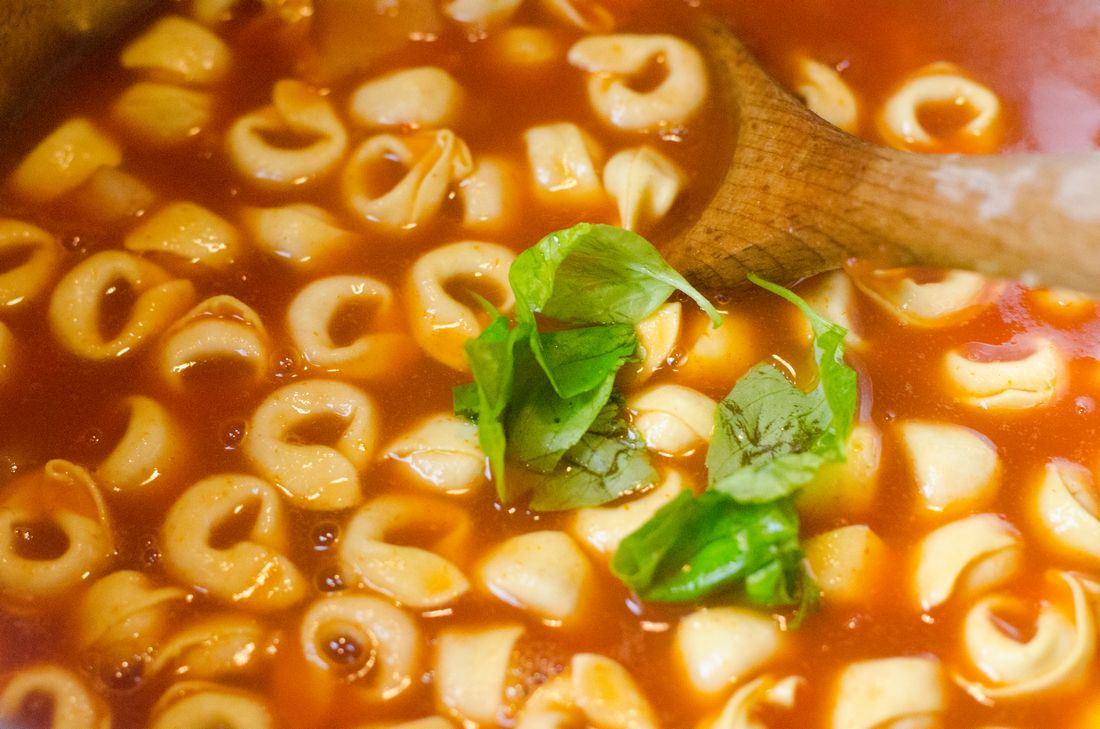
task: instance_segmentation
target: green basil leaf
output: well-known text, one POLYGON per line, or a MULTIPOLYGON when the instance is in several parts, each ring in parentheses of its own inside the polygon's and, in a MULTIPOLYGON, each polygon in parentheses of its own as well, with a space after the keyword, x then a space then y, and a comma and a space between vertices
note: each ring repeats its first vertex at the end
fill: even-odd
POLYGON ((615 226, 581 223, 570 228, 552 233, 518 256, 510 270, 509 279, 516 297, 518 317, 524 317, 539 313, 564 321, 579 323, 617 323, 636 324, 665 302, 674 290, 682 291, 696 302, 710 317, 717 328, 722 320, 713 305, 663 260, 657 249, 636 233, 615 226))
POLYGON ((634 328, 628 325, 612 324, 613 325, 594 326, 537 334, 548 376, 552 377, 558 394, 567 398, 596 388, 607 379, 608 375, 614 375, 636 352, 637 340, 634 328))
POLYGON ((741 504, 721 492, 707 491, 699 497, 686 491, 664 506, 646 524, 622 541, 612 560, 612 571, 644 600, 664 602, 682 602, 695 601, 712 594, 739 591, 752 603, 767 606, 792 604, 799 593, 803 554, 799 545, 799 520, 791 498, 764 504, 741 504))
POLYGON ((630 492, 655 483, 658 475, 642 443, 629 433, 616 437, 590 432, 565 453, 556 471, 535 487, 530 506, 535 511, 556 511, 597 506, 614 500, 630 492))
POLYGON ((455 386, 452 390, 452 398, 454 414, 472 422, 477 422, 480 408, 480 403, 478 389, 476 383, 471 382, 455 386))

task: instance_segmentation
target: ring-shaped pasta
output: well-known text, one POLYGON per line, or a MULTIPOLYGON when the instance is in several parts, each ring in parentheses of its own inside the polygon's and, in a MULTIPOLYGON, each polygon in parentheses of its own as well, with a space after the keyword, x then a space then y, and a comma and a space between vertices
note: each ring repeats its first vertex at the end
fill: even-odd
POLYGON ((149 729, 207 729, 212 726, 227 729, 276 729, 276 722, 265 700, 257 694, 206 681, 189 680, 175 684, 165 692, 155 704, 150 714, 149 729))
POLYGON ((169 628, 169 621, 172 611, 189 597, 184 590, 175 586, 158 587, 143 573, 131 570, 119 570, 103 577, 92 584, 77 604, 74 640, 76 648, 82 652, 93 650, 98 656, 123 657, 143 656, 152 652, 169 628))
POLYGON ((48 317, 53 334, 68 351, 85 359, 102 361, 132 355, 162 333, 194 302, 194 286, 189 280, 174 279, 160 267, 131 254, 120 251, 104 251, 93 255, 72 268, 56 285, 49 304, 48 317), (104 316, 105 298, 119 287, 120 282, 129 287, 135 297, 127 319, 117 332, 105 335, 100 327, 104 316))
POLYGON ((552 16, 578 29, 593 33, 605 33, 613 29, 616 24, 615 15, 599 0, 540 0, 541 7, 552 16))
POLYGON ((433 680, 439 702, 450 713, 463 722, 471 721, 486 725, 495 723, 505 705, 506 687, 512 666, 517 642, 524 632, 524 628, 517 625, 501 625, 470 630, 450 629, 441 632, 436 639, 433 667, 433 680), (476 666, 477 670, 471 671, 470 666, 476 666))
POLYGON ((940 663, 935 659, 923 657, 894 657, 859 661, 848 665, 842 670, 838 679, 831 724, 831 729, 881 729, 887 727, 911 727, 915 729, 931 729, 941 726, 940 720, 948 702, 940 663))
POLYGON ((184 88, 173 84, 155 82, 139 81, 125 89, 111 106, 111 117, 132 137, 154 149, 165 149, 179 146, 193 139, 209 127, 214 115, 214 97, 208 92, 184 88))
POLYGON ((43 292, 53 278, 61 253, 61 248, 56 238, 40 228, 20 221, 0 218, 0 257, 20 261, 9 268, 0 264, 0 307, 14 307, 33 300, 43 292))
POLYGON ((966 596, 978 594, 998 586, 1013 576, 1020 566, 1023 548, 1020 534, 1013 525, 995 514, 978 514, 951 523, 937 529, 926 536, 917 547, 914 587, 921 610, 928 611, 945 603, 956 594, 966 596))
POLYGON ((604 153, 597 141, 587 132, 572 122, 559 122, 531 127, 523 133, 529 167, 532 175, 535 193, 548 203, 591 204, 600 200, 604 194, 598 168, 604 153))
POLYGON ((440 413, 420 422, 416 427, 400 436, 386 448, 385 458, 402 465, 415 483, 435 491, 451 495, 464 495, 486 482, 488 477, 486 458, 479 444, 477 426, 463 418, 447 413, 440 413))
POLYGON ((104 487, 116 493, 138 494, 172 476, 181 466, 185 456, 184 437, 172 415, 155 400, 141 395, 126 397, 123 404, 127 411, 127 424, 122 436, 109 453, 94 470, 95 476, 104 487))
POLYGON ((278 487, 296 507, 314 510, 337 510, 357 506, 362 500, 359 472, 368 465, 374 450, 378 428, 376 408, 368 395, 357 388, 341 382, 314 379, 294 382, 275 391, 262 402, 252 417, 244 443, 244 452, 254 466, 278 487), (322 426, 333 445, 316 442, 308 433, 309 426, 322 426), (340 433, 334 438, 330 437, 337 428, 340 433))
POLYGON ((920 504, 929 512, 941 515, 959 514, 986 506, 995 496, 1000 484, 1002 468, 997 449, 984 435, 960 425, 916 420, 907 420, 896 425, 903 451, 907 457, 920 504))
POLYGON ((349 115, 353 120, 366 127, 397 127, 405 129, 436 128, 451 126, 460 111, 464 95, 463 89, 449 72, 433 65, 398 70, 370 80, 356 88, 349 100, 349 115))
POLYGON ((1056 550, 1073 558, 1086 560, 1091 564, 1100 564, 1100 495, 1091 472, 1083 466, 1059 459, 1048 464, 1032 495, 1033 519, 1046 539, 1056 550))
POLYGON ((358 696, 371 703, 387 702, 402 694, 419 680, 423 639, 416 621, 403 611, 381 599, 367 596, 341 595, 316 600, 308 607, 303 615, 298 639, 301 651, 309 665, 351 685, 358 696))
POLYGON ((474 31, 483 33, 492 28, 505 24, 522 4, 522 0, 448 0, 441 6, 444 13, 453 20, 474 31))
POLYGON ((415 342, 399 328, 400 313, 395 303, 395 298, 389 286, 371 277, 360 275, 345 275, 324 278, 310 283, 301 290, 290 303, 287 315, 289 332, 294 343, 310 366, 351 379, 369 380, 400 376, 406 366, 418 353, 415 342), (341 312, 351 306, 371 306, 369 324, 350 341, 337 342, 333 334, 341 312))
POLYGON ((542 530, 509 538, 494 547, 479 565, 478 578, 484 589, 506 603, 531 613, 553 628, 577 619, 585 604, 585 597, 590 588, 592 570, 587 558, 573 539, 561 531, 542 530))
POLYGON ((269 338, 260 316, 249 306, 233 296, 218 295, 201 302, 181 317, 165 335, 160 346, 159 361, 159 372, 163 380, 179 391, 184 389, 188 382, 211 363, 228 364, 245 369, 246 373, 234 379, 240 385, 256 385, 266 373, 269 360, 269 338))
POLYGON ((483 328, 479 314, 471 307, 453 296, 454 285, 466 283, 495 306, 503 315, 509 315, 514 307, 515 299, 508 281, 508 271, 516 256, 512 251, 497 244, 475 241, 463 241, 439 247, 423 255, 413 264, 408 275, 406 297, 410 328, 416 341, 427 354, 453 369, 464 371, 468 368, 463 347, 467 340, 477 337, 483 328))
POLYGON ((708 94, 708 76, 705 62, 700 52, 687 41, 672 35, 615 34, 590 36, 577 42, 567 53, 570 64, 588 73, 587 88, 590 103, 597 115, 607 124, 626 131, 651 131, 684 125, 699 112, 708 94), (653 90, 639 92, 629 86, 631 78, 646 71, 654 63, 660 64, 666 73, 653 90))
POLYGON ((272 641, 270 633, 256 617, 234 613, 222 613, 201 620, 177 631, 161 642, 149 664, 149 672, 155 675, 167 670, 176 675, 185 675, 195 679, 210 680, 253 673, 257 670, 265 656, 269 655, 272 641))
POLYGON ((626 407, 633 415, 633 425, 649 449, 673 456, 683 456, 688 455, 711 440, 717 403, 712 399, 693 389, 676 384, 662 383, 646 389, 632 396, 627 400, 626 407))
POLYGON ((9 677, 0 693, 0 724, 7 726, 21 726, 21 720, 28 718, 22 714, 29 700, 36 698, 45 701, 51 708, 50 721, 45 726, 49 729, 110 729, 112 724, 110 708, 76 674, 61 666, 49 664, 38 664, 19 669, 9 677))
POLYGON ((1033 635, 1027 640, 1007 635, 999 625, 997 614, 1019 604, 1019 600, 1009 595, 997 594, 986 597, 972 607, 964 619, 963 642, 970 660, 990 682, 969 680, 956 671, 954 680, 980 703, 1021 700, 1073 688, 1087 672, 1097 651, 1097 618, 1095 586, 1087 585, 1079 575, 1055 570, 1050 578, 1061 580, 1068 586, 1073 602, 1072 619, 1051 602, 1040 605, 1033 635))
POLYGON ((635 230, 642 226, 659 221, 669 212, 686 182, 685 175, 672 160, 651 147, 645 146, 618 152, 609 159, 603 170, 603 184, 608 193, 616 200, 621 226, 629 230, 635 230))
POLYGON ((548 727, 589 726, 604 729, 656 729, 659 725, 649 702, 625 668, 612 659, 597 654, 584 653, 573 656, 567 670, 539 687, 529 698, 517 718, 516 729, 544 729, 548 727))
POLYGON ((339 547, 338 559, 343 572, 358 579, 363 585, 414 609, 423 610, 440 608, 456 601, 469 589, 469 582, 457 565, 437 552, 462 553, 470 534, 472 524, 466 511, 447 502, 422 496, 402 495, 387 495, 375 499, 362 506, 349 521, 339 547), (386 539, 393 533, 411 532, 433 534, 432 542, 425 548, 390 543, 386 539))
POLYGON ((231 53, 227 45, 217 35, 194 21, 175 15, 169 15, 154 23, 141 35, 132 41, 122 50, 119 60, 123 68, 140 71, 163 80, 181 84, 208 85, 219 82, 228 72, 231 61, 231 53))
POLYGON ((463 206, 463 223, 467 228, 483 230, 499 230, 513 220, 519 208, 518 192, 520 188, 519 175, 508 160, 491 156, 477 158, 472 173, 459 183, 457 192, 463 206))
POLYGON ((794 62, 796 77, 793 89, 810 110, 838 128, 851 134, 856 134, 859 128, 860 104, 855 92, 835 68, 804 55, 799 55, 794 62))
POLYGON ((891 562, 888 548, 869 526, 862 524, 850 524, 818 534, 804 542, 804 551, 809 569, 820 589, 822 599, 826 604, 847 605, 866 604, 873 599, 881 584, 885 567, 891 562))
MULTIPOLYGON (((1058 400, 1066 390, 1068 378, 1065 357, 1055 344, 1040 337, 1031 344, 1031 352, 1025 356, 1006 360, 976 360, 957 350, 949 351, 944 358, 945 370, 949 380, 958 390, 958 399, 968 405, 987 410, 1018 410, 1042 407, 1058 400)), ((992 348, 995 354, 1000 354, 1000 348, 992 348)))
POLYGON ((768 729, 768 725, 762 722, 760 715, 762 708, 790 710, 794 708, 799 690, 807 684, 806 679, 799 676, 789 676, 779 679, 771 675, 763 675, 741 686, 727 701, 718 715, 711 720, 705 720, 699 725, 699 729, 768 729))
POLYGON ((118 144, 86 118, 75 117, 61 124, 26 155, 9 177, 8 186, 15 195, 31 203, 42 204, 48 203, 81 186, 101 167, 116 167, 122 162, 122 154, 118 144))
POLYGON ((902 323, 927 328, 939 328, 961 324, 975 317, 996 302, 1004 288, 1004 283, 986 278, 974 272, 955 270, 938 272, 931 278, 931 272, 908 269, 885 269, 863 273, 852 277, 857 286, 888 313, 902 323))
POLYGON ((674 648, 678 659, 692 686, 701 693, 714 694, 756 673, 779 654, 784 646, 785 636, 772 617, 752 610, 732 607, 701 608, 683 617, 676 628, 674 648))
POLYGON ((350 212, 370 223, 375 223, 396 231, 410 230, 426 223, 437 213, 453 186, 471 174, 474 169, 473 159, 467 144, 448 129, 424 131, 405 136, 382 134, 367 138, 352 154, 343 170, 342 187, 344 201, 350 212), (387 187, 377 179, 378 165, 400 164, 406 171, 397 183, 387 187))
POLYGON ((157 196, 146 184, 132 174, 116 167, 103 166, 92 173, 85 182, 78 187, 66 201, 67 211, 73 218, 94 226, 101 226, 111 230, 129 225, 142 216, 156 203, 157 196))
POLYGON ((0 547, 0 600, 18 609, 62 598, 105 570, 115 553, 110 521, 106 505, 97 485, 85 469, 68 461, 55 459, 47 462, 42 470, 12 482, 0 496, 0 535, 6 536, 0 547), (25 550, 27 544, 42 544, 29 552, 25 550))
POLYGON ((869 514, 874 507, 879 485, 879 473, 882 456, 882 438, 880 432, 870 423, 855 423, 846 443, 847 459, 844 463, 824 465, 814 479, 804 486, 796 501, 800 513, 823 520, 839 517, 846 519, 856 519, 869 514))
POLYGON ((296 603, 305 595, 306 581, 297 568, 286 556, 287 528, 284 508, 276 489, 258 478, 241 474, 222 474, 201 480, 182 493, 169 509, 161 529, 163 562, 167 571, 186 584, 191 585, 217 599, 254 612, 278 611, 296 603))
POLYGON ((570 530, 577 539, 595 552, 609 557, 614 554, 622 540, 642 526, 663 506, 674 499, 683 491, 690 488, 678 471, 669 469, 658 486, 639 496, 624 503, 579 509, 575 511, 570 530))
POLYGON ((222 271, 229 269, 241 255, 243 247, 240 236, 232 224, 202 206, 189 202, 171 202, 157 210, 125 236, 124 246, 127 250, 163 256, 168 261, 175 261, 222 271))
POLYGON ((991 89, 967 76, 957 67, 949 63, 935 63, 921 69, 905 80, 883 104, 878 119, 878 130, 888 144, 897 148, 925 152, 952 152, 989 153, 995 151, 1003 138, 1004 126, 1000 99, 991 89), (922 118, 922 111, 945 110, 952 118, 966 112, 969 118, 955 129, 950 129, 946 135, 936 129, 929 129, 922 118))
POLYGON ((307 271, 331 261, 335 257, 361 243, 359 236, 342 228, 336 218, 320 207, 303 203, 297 203, 277 208, 246 208, 242 214, 242 219, 253 240, 262 250, 299 269, 307 271))
POLYGON ((231 125, 226 136, 226 145, 230 158, 239 172, 259 187, 275 190, 285 190, 314 182, 336 169, 346 154, 348 145, 347 132, 328 99, 300 81, 290 79, 276 82, 272 94, 272 105, 242 116, 231 125), (273 135, 291 135, 298 142, 294 146, 267 141, 273 135))

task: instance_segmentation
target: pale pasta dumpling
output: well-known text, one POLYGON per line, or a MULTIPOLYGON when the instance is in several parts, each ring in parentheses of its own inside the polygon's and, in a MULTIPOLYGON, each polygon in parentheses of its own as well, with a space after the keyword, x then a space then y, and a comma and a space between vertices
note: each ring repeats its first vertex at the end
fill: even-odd
POLYGON ((761 719, 760 714, 762 709, 775 709, 790 710, 795 706, 799 689, 807 684, 807 680, 799 676, 788 676, 781 679, 771 675, 765 675, 748 682, 738 688, 725 704, 719 714, 711 720, 705 720, 699 725, 699 729, 770 729, 761 719))
POLYGON ((949 382, 955 387, 958 399, 967 405, 988 410, 1016 410, 1034 408, 1050 404, 1060 398, 1069 383, 1065 357, 1055 344, 1041 337, 1030 344, 1030 353, 1013 359, 978 361, 956 350, 947 353, 944 363, 949 382))
POLYGON ((507 22, 521 5, 523 0, 447 0, 442 7, 444 13, 452 19, 476 31, 485 31, 501 25, 507 22))
POLYGON ((594 33, 604 33, 613 29, 616 21, 614 14, 609 10, 601 0, 539 0, 541 7, 552 16, 578 29, 594 33))
POLYGON ((328 99, 306 84, 293 79, 283 79, 273 86, 271 105, 242 116, 231 125, 226 135, 226 145, 230 158, 239 172, 259 187, 275 190, 287 190, 314 182, 336 169, 347 153, 348 142, 346 130, 328 99), (281 135, 291 137, 295 143, 273 143, 270 139, 281 135))
POLYGON ((407 281, 406 301, 411 333, 424 352, 446 365, 460 371, 467 371, 464 342, 479 335, 483 327, 480 307, 455 298, 460 293, 475 293, 487 299, 504 315, 510 315, 516 301, 508 281, 508 271, 516 256, 512 251, 500 245, 477 241, 461 241, 436 248, 421 256, 411 267, 407 281))
POLYGON ((385 451, 385 458, 400 465, 401 470, 409 475, 414 483, 430 490, 452 495, 462 495, 471 492, 487 481, 486 458, 479 444, 477 426, 463 418, 447 413, 440 413, 424 420, 389 444, 385 451))
POLYGON ((128 87, 113 104, 111 110, 112 118, 136 139, 154 148, 165 148, 177 146, 193 139, 210 126, 214 112, 214 97, 208 92, 185 88, 174 84, 145 81, 139 81, 128 87))
POLYGON ((943 604, 956 595, 964 598, 985 592, 1002 584, 1016 573, 1021 564, 1023 545, 1020 533, 1012 524, 996 514, 978 514, 945 525, 928 534, 917 546, 914 587, 921 610, 928 611, 943 604))
POLYGON ((359 275, 344 275, 319 279, 305 286, 290 303, 287 314, 288 328, 293 342, 310 366, 349 379, 376 379, 397 376, 417 353, 415 342, 399 328, 400 316, 393 293, 389 286, 371 277, 359 275), (341 313, 353 307, 370 307, 369 322, 352 338, 342 332, 335 332, 341 313))
POLYGON ((714 694, 757 673, 781 652, 785 644, 785 637, 772 617, 749 609, 729 607, 702 608, 682 618, 676 630, 674 645, 677 657, 693 688, 705 694, 714 694))
POLYGON ((132 174, 116 167, 100 167, 66 199, 74 217, 91 225, 100 225, 111 229, 124 227, 145 214, 157 201, 157 194, 143 182, 132 174))
POLYGON ((655 729, 659 726, 651 705, 627 670, 614 660, 597 654, 582 653, 573 656, 566 671, 540 686, 529 698, 517 718, 516 729, 545 729, 549 727, 581 726, 598 727, 602 729, 655 729))
POLYGON ((368 395, 358 388, 336 381, 312 379, 294 382, 277 390, 266 398, 253 414, 244 443, 244 452, 256 468, 276 485, 295 506, 315 510, 332 510, 353 507, 362 500, 359 472, 367 466, 374 450, 378 427, 376 408, 368 395))
POLYGON ((799 55, 794 63, 796 76, 793 89, 810 110, 838 128, 852 134, 858 133, 860 118, 860 102, 854 91, 835 68, 805 55, 799 55))
POLYGON ((705 61, 698 50, 683 39, 669 35, 618 34, 614 35, 593 35, 578 41, 568 52, 568 62, 588 73, 587 88, 589 100, 596 114, 608 124, 626 131, 654 131, 663 128, 682 126, 691 120, 703 105, 708 93, 708 81, 705 61), (647 71, 653 63, 659 64, 664 72, 663 78, 652 90, 638 91, 631 87, 631 79, 647 71))
POLYGON ((970 662, 985 678, 981 681, 971 681, 958 672, 954 679, 978 701, 1010 701, 1067 690, 1079 684, 1090 668, 1097 649, 1097 599, 1100 587, 1070 572, 1053 572, 1050 579, 1066 583, 1072 598, 1072 611, 1055 602, 1046 600, 1039 606, 1033 632, 1027 640, 1006 633, 999 615, 1020 610, 1021 599, 1007 594, 995 594, 982 599, 969 610, 963 624, 963 644, 970 662))
POLYGON ((873 300, 892 316, 903 323, 928 328, 939 328, 960 324, 975 317, 996 301, 1004 287, 1003 283, 986 278, 974 272, 955 270, 946 271, 929 280, 925 275, 918 276, 906 269, 887 269, 873 271, 855 277, 856 284, 873 300))
POLYGON ((345 204, 351 213, 370 223, 376 223, 395 231, 408 231, 429 222, 435 215, 455 186, 474 171, 474 163, 468 145, 451 130, 442 129, 434 131, 423 131, 408 135, 380 134, 366 139, 352 153, 342 173, 342 193, 345 204), (395 184, 390 184, 386 174, 395 164, 400 166, 404 173, 395 184))
POLYGON ((238 232, 232 224, 204 207, 191 202, 182 201, 169 203, 157 210, 125 236, 124 247, 130 251, 160 255, 170 262, 174 261, 202 266, 217 270, 225 270, 231 267, 241 255, 243 246, 238 232))
POLYGON ((125 430, 113 448, 94 470, 95 477, 104 487, 116 493, 137 495, 161 484, 163 479, 171 478, 182 465, 186 455, 185 438, 173 416, 157 401, 142 395, 133 395, 122 401, 127 414, 125 430))
POLYGON ((560 122, 532 127, 526 130, 523 135, 535 193, 547 202, 560 203, 589 203, 599 200, 604 194, 599 172, 599 166, 603 155, 599 144, 585 131, 572 122, 560 122))
POLYGON ((165 271, 151 262, 122 251, 105 251, 95 254, 73 267, 56 285, 49 304, 48 317, 52 332, 65 349, 82 358, 92 360, 110 360, 132 355, 162 333, 194 302, 194 288, 192 282, 182 279, 174 279, 165 271), (129 313, 123 324, 114 331, 104 333, 103 321, 109 297, 121 289, 129 289, 133 299, 129 313))
POLYGON ((629 411, 633 413, 633 425, 649 449, 675 456, 688 455, 697 448, 710 442, 714 426, 714 420, 717 403, 705 395, 690 388, 675 384, 660 384, 644 390, 630 397, 626 404, 629 411))
POLYGON ((805 485, 798 497, 797 504, 800 513, 819 518, 860 518, 870 513, 876 501, 879 489, 879 470, 882 452, 882 434, 870 423, 855 423, 846 443, 847 461, 841 464, 825 464, 812 481, 805 485))
POLYGON ((396 127, 404 129, 451 127, 461 110, 464 93, 460 85, 448 71, 435 66, 422 66, 398 70, 367 81, 352 92, 348 108, 351 119, 366 127, 396 127))
POLYGON ((47 462, 43 468, 9 483, 0 494, 0 569, 0 600, 11 609, 19 610, 64 598, 106 570, 116 553, 108 510, 98 487, 85 469, 69 461, 55 459, 47 462), (47 546, 28 551, 24 545, 40 540, 47 546))
POLYGON ((576 538, 597 553, 610 556, 615 552, 622 540, 642 526, 663 506, 674 499, 684 490, 690 488, 679 472, 670 469, 665 474, 659 485, 641 496, 618 504, 578 509, 573 516, 571 530, 576 538))
POLYGON ((1062 460, 1056 460, 1047 464, 1033 491, 1032 501, 1033 519, 1043 536, 1057 551, 1078 559, 1083 559, 1094 565, 1100 564, 1100 495, 1091 472, 1078 464, 1062 460))
POLYGON ((882 540, 868 525, 854 524, 833 529, 813 537, 804 543, 804 549, 810 569, 826 603, 849 605, 865 604, 873 599, 889 562, 890 552, 882 540))
POLYGON ((44 663, 21 668, 8 677, 0 691, 0 724, 18 726, 27 702, 35 700, 46 702, 50 708, 51 716, 48 724, 44 725, 50 729, 110 729, 112 725, 110 709, 78 675, 59 665, 44 663))
POLYGON ((192 585, 219 600, 256 612, 278 611, 299 602, 305 596, 306 580, 286 555, 288 530, 284 508, 277 489, 257 478, 241 474, 224 474, 209 477, 194 484, 180 495, 168 511, 161 530, 163 562, 168 572, 186 584, 192 585))
POLYGON ((31 203, 40 204, 48 203, 76 189, 90 178, 100 167, 117 167, 122 161, 122 151, 113 139, 86 118, 74 117, 61 124, 25 156, 9 177, 8 187, 17 196, 31 203))
POLYGON ((252 239, 263 251, 300 270, 308 271, 326 263, 343 253, 353 250, 362 242, 359 236, 343 228, 338 220, 322 208, 304 203, 294 203, 283 207, 267 208, 246 208, 241 215, 243 224, 252 239))
POLYGON ((505 705, 505 687, 509 677, 517 642, 524 632, 522 626, 506 624, 474 629, 449 629, 442 631, 436 639, 433 677, 439 703, 460 720, 489 724, 497 722, 505 705))
POLYGON ((190 680, 175 684, 165 692, 152 708, 149 729, 205 729, 210 726, 228 729, 276 729, 276 722, 265 700, 258 694, 220 684, 198 680, 190 680))
POLYGON ((947 699, 942 669, 936 659, 921 657, 895 657, 860 661, 850 664, 842 670, 837 685, 831 725, 832 729, 936 729, 942 726, 942 714, 946 707, 947 699))
POLYGON ((131 570, 119 570, 94 582, 77 605, 74 643, 81 652, 91 650, 100 656, 105 656, 107 660, 147 655, 157 648, 168 629, 173 610, 179 607, 188 597, 184 590, 175 586, 158 587, 144 574, 131 570))
POLYGON ((992 152, 999 146, 1003 132, 1003 126, 1001 102, 996 93, 986 86, 968 77, 956 65, 940 62, 924 67, 907 78, 884 103, 878 117, 878 130, 888 144, 899 148, 926 152, 951 150, 953 142, 965 144, 968 152, 992 152), (935 129, 929 129, 922 120, 922 112, 938 108, 953 108, 956 113, 963 112, 969 117, 961 126, 944 137, 935 129))
POLYGON ((437 552, 458 554, 466 548, 471 528, 469 516, 464 509, 433 498, 408 495, 386 495, 373 500, 361 507, 349 521, 339 546, 339 562, 343 572, 370 588, 414 609, 436 609, 453 603, 469 589, 469 582, 457 565, 437 552), (392 543, 387 541, 393 533, 427 532, 434 536, 427 548, 392 543))
POLYGON ((225 43, 215 34, 196 22, 179 16, 169 15, 156 22, 122 50, 119 60, 124 68, 140 71, 162 80, 189 85, 208 85, 216 83, 226 76, 231 64, 231 53, 225 43))
POLYGON ((340 595, 315 600, 304 613, 298 638, 301 650, 308 664, 351 686, 358 696, 369 702, 387 702, 399 696, 419 681, 422 668, 422 645, 424 641, 416 621, 402 610, 378 598, 356 595, 340 595))
POLYGON ((677 369, 677 383, 702 390, 728 392, 739 378, 751 367, 760 361, 762 353, 756 328, 750 319, 742 313, 733 311, 722 313, 722 325, 716 329, 708 317, 691 307, 684 314, 681 325, 677 356, 672 363, 677 369))
POLYGON ((641 385, 656 372, 669 364, 679 340, 683 314, 683 308, 680 302, 666 302, 634 327, 642 357, 639 363, 628 363, 619 373, 619 384, 624 385, 626 389, 641 385))
POLYGON ((1088 294, 1064 288, 1038 288, 1027 291, 1028 298, 1046 317, 1062 319, 1082 317, 1091 314, 1096 311, 1097 299, 1088 294))
POLYGON ((473 172, 458 184, 457 192, 463 208, 463 222, 467 228, 481 230, 499 230, 514 219, 519 209, 519 175, 511 162, 503 158, 492 156, 476 158, 473 172))
POLYGON ((60 244, 55 237, 38 227, 18 220, 0 218, 0 255, 22 261, 11 268, 0 271, 0 308, 16 307, 34 300, 42 294, 53 278, 62 252, 60 244))
POLYGON ((910 471, 916 486, 919 503, 929 512, 945 515, 959 514, 988 504, 995 495, 1000 483, 1001 468, 1000 459, 996 449, 984 436, 966 427, 948 423, 913 420, 898 424, 897 432, 910 466, 910 471))
POLYGON ((244 385, 256 385, 267 371, 269 343, 266 330, 258 314, 249 306, 233 296, 219 295, 201 302, 178 321, 165 335, 160 349, 159 368, 161 377, 173 387, 182 390, 191 379, 201 375, 202 369, 215 363, 233 366, 246 372, 235 380, 244 385))
MULTIPOLYGON (((851 278, 843 271, 834 271, 814 278, 807 286, 800 288, 800 294, 817 313, 847 330, 845 344, 856 349, 864 343, 861 334, 861 322, 859 310, 855 295, 855 287, 851 278)), ((808 320, 799 313, 798 324, 805 332, 807 340, 813 336, 808 320)))
POLYGON ((149 673, 156 674, 167 671, 175 675, 185 675, 195 679, 208 680, 255 673, 265 658, 271 655, 273 639, 271 632, 255 617, 230 611, 202 619, 178 630, 165 638, 158 647, 149 664, 149 673))
POLYGON ((502 67, 513 69, 522 73, 534 70, 540 70, 558 60, 564 53, 564 47, 559 37, 551 29, 540 26, 512 25, 493 35, 489 40, 493 50, 502 67))
POLYGON ((684 174, 672 160, 651 147, 645 146, 621 151, 610 158, 603 169, 603 183, 606 190, 617 202, 620 224, 624 229, 635 230, 642 226, 659 221, 667 214, 678 197, 686 181, 684 174))
POLYGON ((585 555, 571 538, 563 532, 544 530, 513 537, 496 546, 486 557, 478 569, 478 577, 484 588, 500 599, 516 607, 530 612, 553 626, 578 618, 591 578, 591 567, 585 555))

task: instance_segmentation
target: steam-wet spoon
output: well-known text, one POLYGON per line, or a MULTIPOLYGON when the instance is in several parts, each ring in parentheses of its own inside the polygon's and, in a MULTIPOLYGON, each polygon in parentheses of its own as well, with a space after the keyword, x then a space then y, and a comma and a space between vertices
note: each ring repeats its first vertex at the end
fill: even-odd
POLYGON ((783 283, 842 266, 855 257, 882 265, 924 265, 966 269, 1100 293, 1100 152, 1065 155, 1022 154, 994 156, 926 155, 889 149, 849 135, 822 120, 771 78, 724 24, 712 19, 700 23, 700 43, 710 62, 713 86, 728 94, 729 131, 734 141, 728 168, 703 213, 662 247, 667 260, 697 284, 711 290, 743 288, 749 271, 783 283))

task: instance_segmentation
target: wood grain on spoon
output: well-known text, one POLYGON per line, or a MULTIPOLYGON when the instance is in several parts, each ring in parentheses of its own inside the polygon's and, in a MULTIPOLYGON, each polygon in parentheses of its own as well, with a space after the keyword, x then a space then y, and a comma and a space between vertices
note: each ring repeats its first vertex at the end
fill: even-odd
POLYGON ((663 252, 672 265, 702 287, 713 290, 741 288, 749 271, 783 283, 838 267, 853 258, 868 259, 879 265, 925 265, 967 269, 1100 293, 1100 152, 1071 155, 939 156, 903 152, 860 140, 826 123, 775 82, 722 22, 702 21, 699 40, 711 63, 712 88, 728 95, 729 131, 735 141, 728 169, 703 213, 665 245, 663 252))

